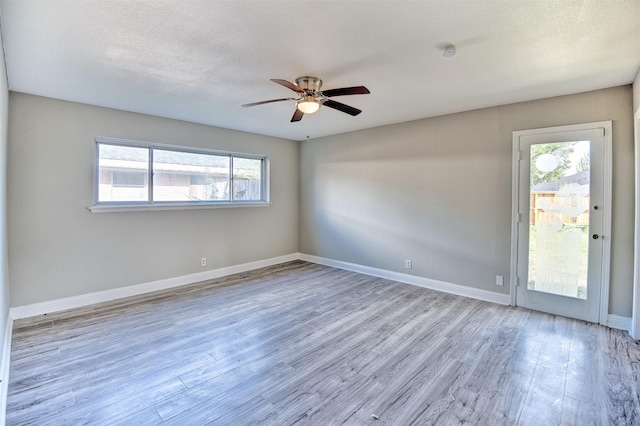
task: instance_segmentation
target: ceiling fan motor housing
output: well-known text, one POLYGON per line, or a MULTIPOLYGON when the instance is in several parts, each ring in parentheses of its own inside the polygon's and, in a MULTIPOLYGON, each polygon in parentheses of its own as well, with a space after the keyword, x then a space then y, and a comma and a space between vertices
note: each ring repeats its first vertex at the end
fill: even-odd
POLYGON ((321 89, 322 85, 322 80, 316 77, 310 76, 305 76, 295 79, 297 85, 308 93, 319 93, 321 89))

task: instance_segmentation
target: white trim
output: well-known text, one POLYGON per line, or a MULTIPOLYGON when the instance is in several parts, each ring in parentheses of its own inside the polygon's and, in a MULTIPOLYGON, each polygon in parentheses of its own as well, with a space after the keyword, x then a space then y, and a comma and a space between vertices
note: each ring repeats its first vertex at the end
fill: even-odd
MULTIPOLYGON (((294 253, 287 255, 177 277, 108 290, 15 307, 10 308, 3 350, 6 356, 3 360, 2 371, 6 370, 3 377, 5 385, 8 374, 8 365, 3 365, 10 353, 10 346, 13 321, 19 319, 77 308, 95 304, 196 283, 296 260, 300 260, 351 271, 452 294, 504 305, 509 305, 509 295, 452 283, 362 265, 301 253, 294 253)), ((608 321, 603 324, 613 328, 629 329, 631 318, 608 314, 608 321)))
POLYGON ((603 175, 604 185, 603 202, 604 206, 603 215, 603 228, 602 232, 603 236, 602 241, 603 246, 602 259, 601 282, 600 312, 599 319, 599 324, 608 324, 609 319, 610 285, 610 270, 611 258, 610 260, 612 233, 612 181, 612 121, 607 121, 593 124, 600 125, 604 128, 605 132, 603 139, 604 144, 603 161, 603 175))
POLYGON ((520 174, 519 153, 519 144, 521 136, 559 133, 560 132, 574 132, 600 128, 604 129, 603 144, 603 178, 604 182, 603 189, 603 242, 601 281, 601 292, 598 323, 607 326, 609 317, 608 308, 609 304, 610 278, 611 229, 612 187, 612 121, 605 121, 516 131, 512 132, 512 216, 510 278, 510 303, 516 306, 516 291, 518 256, 518 249, 519 195, 519 178, 520 174))
POLYGON ((201 153, 214 155, 231 156, 239 156, 245 158, 262 159, 268 157, 264 155, 235 151, 221 150, 195 146, 155 142, 103 136, 95 136, 94 142, 99 143, 129 147, 151 148, 155 149, 177 151, 188 153, 201 153))
POLYGON ((90 305, 172 288, 218 278, 238 273, 300 259, 298 252, 287 255, 226 267, 206 271, 172 278, 102 291, 48 301, 10 308, 10 318, 18 319, 87 306, 90 305))
POLYGON ((2 361, 0 365, 0 425, 4 425, 6 421, 6 409, 7 401, 10 366, 11 345, 13 325, 13 320, 9 314, 6 321, 6 327, 4 336, 4 340, 2 348, 2 361))
POLYGON ((233 202, 213 202, 209 203, 205 202, 199 203, 165 203, 143 204, 136 205, 130 204, 98 204, 87 207, 92 213, 121 212, 144 211, 182 210, 199 209, 231 208, 242 207, 267 207, 272 204, 269 202, 258 202, 250 201, 246 202, 238 201, 233 202))
POLYGON ((509 295, 431 279, 330 259, 299 253, 291 254, 192 274, 124 287, 74 296, 10 308, 9 317, 13 320, 62 311, 139 295, 156 291, 164 290, 222 277, 295 260, 301 260, 352 271, 444 292, 505 305, 509 305, 509 295))
POLYGON ((510 274, 509 297, 509 304, 516 307, 516 293, 517 281, 518 249, 517 245, 518 241, 518 224, 520 220, 519 216, 519 188, 520 162, 519 137, 514 131, 513 136, 512 161, 512 210, 511 227, 510 274))
POLYGON ((92 205, 87 208, 93 213, 163 210, 180 210, 198 208, 219 208, 243 206, 270 206, 270 156, 226 151, 221 151, 205 148, 123 139, 98 136, 95 137, 93 186, 94 192, 92 205), (177 152, 225 157, 229 157, 229 199, 221 201, 193 201, 173 202, 153 201, 153 178, 154 174, 153 163, 154 150, 163 150, 177 152), (100 144, 125 147, 143 148, 148 150, 148 164, 147 168, 148 202, 106 201, 102 202, 98 201, 99 193, 99 167, 100 161, 98 148, 100 144), (261 200, 234 200, 233 158, 262 160, 261 183, 261 200))
POLYGON ((301 260, 347 270, 377 277, 384 278, 400 282, 434 290, 495 303, 505 305, 509 305, 509 295, 466 286, 402 273, 351 263, 300 253, 300 260, 301 260))
POLYGON ((608 316, 606 325, 611 328, 629 331, 631 327, 632 319, 631 317, 626 317, 612 314, 608 316))
POLYGON ((634 119, 635 153, 635 215, 634 270, 633 301, 632 317, 630 327, 630 334, 633 339, 640 340, 640 248, 640 108, 635 112, 634 119))

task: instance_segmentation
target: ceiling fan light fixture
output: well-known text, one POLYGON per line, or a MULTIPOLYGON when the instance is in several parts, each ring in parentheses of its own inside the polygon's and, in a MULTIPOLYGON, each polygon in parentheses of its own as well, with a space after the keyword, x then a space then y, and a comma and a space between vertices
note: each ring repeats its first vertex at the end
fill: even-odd
POLYGON ((297 102, 297 108, 302 112, 306 114, 312 114, 319 110, 320 106, 320 102, 312 96, 305 96, 297 102))

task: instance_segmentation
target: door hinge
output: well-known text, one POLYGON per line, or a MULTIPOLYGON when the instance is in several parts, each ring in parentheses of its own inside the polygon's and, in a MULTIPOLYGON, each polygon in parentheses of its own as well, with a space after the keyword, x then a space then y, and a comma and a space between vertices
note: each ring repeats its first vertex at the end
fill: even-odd
POLYGON ((520 279, 519 277, 515 277, 515 287, 519 287, 520 285, 520 279))

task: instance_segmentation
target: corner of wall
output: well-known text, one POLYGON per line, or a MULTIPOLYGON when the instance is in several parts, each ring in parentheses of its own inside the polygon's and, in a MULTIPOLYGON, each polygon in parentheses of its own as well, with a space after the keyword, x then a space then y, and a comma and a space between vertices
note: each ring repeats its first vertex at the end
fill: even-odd
POLYGON ((640 110, 640 68, 637 73, 633 83, 632 82, 633 98, 633 112, 634 114, 640 110))
POLYGON ((630 333, 632 338, 640 340, 640 260, 637 259, 640 254, 640 68, 633 83, 633 102, 635 150, 635 229, 634 256, 635 262, 634 269, 633 302, 631 326, 630 333))
POLYGON ((3 344, 0 354, 1 358, 0 363, 0 425, 5 423, 6 400, 7 396, 10 350, 12 321, 9 317, 9 285, 8 262, 7 219, 7 156, 8 134, 8 105, 9 91, 2 33, 2 26, 0 21, 0 79, 0 237, 0 334, 0 340, 3 344))

